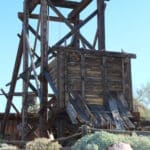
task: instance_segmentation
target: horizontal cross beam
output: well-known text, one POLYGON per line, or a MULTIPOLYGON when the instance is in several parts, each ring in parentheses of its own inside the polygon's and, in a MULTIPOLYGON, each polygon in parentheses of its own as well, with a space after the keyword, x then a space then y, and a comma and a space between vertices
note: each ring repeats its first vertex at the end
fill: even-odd
MULTIPOLYGON (((61 22, 65 22, 64 19, 60 18, 62 17, 48 16, 47 19, 48 21, 61 22)), ((40 16, 37 14, 30 14, 29 18, 34 19, 39 19, 40 16)), ((18 14, 18 18, 23 21, 24 15, 24 13, 20 12, 18 14)), ((69 22, 74 22, 74 20, 72 19, 68 19, 69 22)), ((78 22, 82 22, 82 20, 81 20, 78 22)))

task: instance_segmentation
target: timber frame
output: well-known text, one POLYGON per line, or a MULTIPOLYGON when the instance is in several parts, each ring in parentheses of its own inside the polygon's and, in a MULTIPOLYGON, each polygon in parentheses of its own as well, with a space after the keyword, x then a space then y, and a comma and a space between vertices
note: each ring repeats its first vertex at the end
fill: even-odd
MULTIPOLYGON (((137 57, 133 54, 107 52, 105 45, 105 16, 106 0, 93 0, 96 5, 95 11, 93 10, 83 19, 79 18, 82 13, 93 1, 91 0, 72 1, 68 0, 24 0, 23 7, 23 12, 18 12, 18 17, 22 22, 23 28, 21 34, 18 35, 20 39, 18 49, 11 81, 6 85, 10 87, 8 93, 2 90, 3 95, 6 97, 7 101, 5 112, 1 126, 1 132, 4 137, 6 134, 6 128, 10 115, 10 108, 13 107, 16 111, 17 115, 22 117, 19 121, 21 124, 21 139, 26 140, 30 132, 36 132, 36 135, 42 137, 48 137, 49 132, 54 132, 55 137, 60 137, 64 135, 63 132, 64 121, 66 118, 67 126, 75 119, 70 121, 64 110, 68 107, 68 99, 73 95, 59 94, 63 92, 68 92, 65 82, 70 82, 63 76, 67 75, 67 70, 64 70, 64 75, 62 72, 65 68, 67 55, 72 52, 79 53, 81 61, 81 69, 82 79, 85 75, 84 64, 86 57, 81 57, 84 55, 98 56, 97 61, 98 63, 101 58, 102 79, 103 89, 103 94, 102 98, 105 99, 108 91, 108 86, 106 78, 107 74, 106 65, 107 58, 112 58, 112 60, 119 57, 123 65, 124 65, 122 61, 127 61, 128 78, 126 81, 128 84, 128 95, 127 97, 129 105, 128 106, 131 111, 133 110, 132 97, 131 66, 130 59, 137 57), (39 98, 40 104, 40 108, 36 119, 38 126, 36 126, 28 123, 30 122, 28 111, 28 100, 30 96, 39 98), (53 37, 53 31, 50 30, 49 25, 51 22, 64 23, 69 28, 69 32, 60 39, 54 39, 55 43, 52 45, 49 44, 53 37), (97 27, 93 29, 95 33, 94 40, 90 43, 82 33, 81 28, 90 22, 96 16, 97 27), (22 96, 22 110, 19 112, 13 102, 12 103, 14 96, 22 96), (15 92, 16 84, 19 79, 23 80, 22 88, 22 92, 15 92), (57 83, 54 82, 48 69, 55 69, 57 73, 53 75, 57 83), (30 20, 37 20, 37 25, 36 29, 30 24, 30 20), (49 109, 52 109, 54 116, 50 119, 48 113, 50 113, 49 109), (69 10, 69 13, 64 15, 61 9, 69 10), (23 61, 22 73, 18 73, 21 67, 21 61, 23 61), (57 60, 57 65, 52 64, 54 60, 57 60), (53 92, 54 93, 50 93, 49 88, 49 84, 53 92), (35 11, 35 10, 39 10, 39 14, 35 11), (30 39, 30 35, 32 35, 32 39, 30 39), (59 55, 62 51, 63 55, 59 55), (53 13, 49 12, 53 11, 53 13)), ((85 88, 84 84, 85 80, 82 80, 81 95, 84 103, 85 96, 84 92, 85 88)), ((123 95, 125 91, 125 80, 121 81, 123 95)), ((85 108, 91 118, 93 116, 87 106, 85 108)), ((75 132, 76 128, 76 125, 68 128, 75 132)), ((122 71, 122 76, 126 75, 122 71)), ((125 66, 120 67, 123 69, 125 66)))

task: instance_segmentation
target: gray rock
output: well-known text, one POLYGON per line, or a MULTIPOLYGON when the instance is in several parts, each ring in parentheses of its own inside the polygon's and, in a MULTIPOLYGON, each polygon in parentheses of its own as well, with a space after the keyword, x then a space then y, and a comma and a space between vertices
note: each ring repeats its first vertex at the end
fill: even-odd
POLYGON ((114 144, 111 146, 106 149, 108 150, 133 150, 129 144, 123 143, 117 143, 119 144, 114 144))

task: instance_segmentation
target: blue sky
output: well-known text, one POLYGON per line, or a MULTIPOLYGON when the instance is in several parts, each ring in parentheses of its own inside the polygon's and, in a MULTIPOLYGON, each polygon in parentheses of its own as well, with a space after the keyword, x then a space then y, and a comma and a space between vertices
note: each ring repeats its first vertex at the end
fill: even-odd
MULTIPOLYGON (((114 51, 119 51, 122 49, 127 52, 134 53, 137 55, 137 59, 132 60, 132 71, 133 89, 134 91, 143 84, 145 84, 150 81, 150 72, 148 68, 150 65, 150 24, 150 0, 111 0, 108 4, 106 10, 106 49, 114 51)), ((1 17, 0 26, 0 45, 1 43, 0 49, 1 53, 0 58, 0 68, 1 72, 0 77, 0 88, 4 88, 4 89, 8 90, 5 85, 11 78, 13 67, 18 46, 18 40, 17 33, 21 33, 21 23, 17 17, 17 12, 22 10, 22 0, 6 0, 1 2, 0 9, 0 19, 1 17)), ((0 112, 3 108, 2 97, 0 97, 0 112)))

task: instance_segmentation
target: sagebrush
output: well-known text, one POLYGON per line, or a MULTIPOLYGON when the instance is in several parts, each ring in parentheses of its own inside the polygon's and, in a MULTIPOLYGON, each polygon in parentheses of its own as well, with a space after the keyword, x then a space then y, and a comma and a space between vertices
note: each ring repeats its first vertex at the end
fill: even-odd
POLYGON ((130 144, 133 149, 134 150, 150 150, 150 137, 138 136, 135 134, 131 135, 133 136, 125 135, 119 135, 108 133, 103 131, 101 132, 96 132, 96 133, 85 136, 77 141, 72 147, 72 150, 88 150, 90 148, 92 150, 106 150, 106 148, 113 144, 121 142, 125 143, 130 144))
POLYGON ((28 142, 26 145, 26 150, 60 150, 61 149, 61 145, 57 142, 52 142, 48 139, 44 138, 39 138, 37 139, 36 139, 33 141, 28 142))

